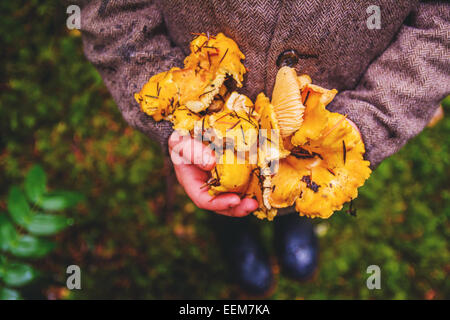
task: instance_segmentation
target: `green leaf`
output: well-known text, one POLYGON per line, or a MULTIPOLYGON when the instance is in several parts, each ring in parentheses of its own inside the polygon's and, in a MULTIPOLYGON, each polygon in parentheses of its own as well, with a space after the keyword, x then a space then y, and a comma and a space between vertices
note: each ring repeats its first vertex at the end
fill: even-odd
POLYGON ((12 244, 9 250, 12 254, 18 257, 23 257, 36 258, 44 256, 50 252, 55 247, 54 243, 44 239, 40 239, 29 235, 25 235, 20 238, 16 242, 12 244))
POLYGON ((0 250, 7 250, 13 242, 17 240, 18 235, 13 225, 8 218, 6 214, 7 213, 0 213, 0 250))
POLYGON ((19 292, 18 291, 7 288, 4 288, 0 287, 0 300, 18 300, 22 299, 19 292))
POLYGON ((14 221, 19 225, 24 226, 28 224, 33 214, 28 203, 24 194, 17 186, 13 186, 10 190, 8 198, 8 209, 11 216, 14 221))
POLYGON ((448 108, 450 108, 450 95, 448 95, 442 102, 443 107, 448 108))
POLYGON ((43 195, 45 194, 46 190, 46 184, 47 180, 46 175, 44 171, 40 165, 36 165, 31 168, 26 177, 25 182, 25 191, 29 199, 33 202, 38 202, 43 195))
POLYGON ((3 281, 9 286, 17 287, 22 286, 28 283, 34 279, 37 275, 36 271, 28 264, 18 263, 10 263, 6 265, 6 269, 2 276, 3 281))
POLYGON ((65 228, 71 224, 71 219, 67 219, 67 218, 63 216, 42 214, 36 214, 32 219, 29 224, 26 228, 29 232, 35 235, 42 236, 54 235, 65 228))
POLYGON ((38 204, 42 209, 52 211, 63 210, 74 206, 80 202, 84 200, 84 196, 80 194, 75 192, 65 191, 60 191, 56 192, 53 192, 43 196, 38 204))

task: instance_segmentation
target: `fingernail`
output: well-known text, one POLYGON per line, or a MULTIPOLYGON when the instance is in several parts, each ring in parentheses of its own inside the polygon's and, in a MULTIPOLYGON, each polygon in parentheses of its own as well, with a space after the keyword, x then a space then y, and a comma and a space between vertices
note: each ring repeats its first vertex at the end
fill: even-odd
POLYGON ((229 207, 232 208, 240 204, 240 199, 238 198, 233 198, 233 200, 230 200, 230 202, 229 207))

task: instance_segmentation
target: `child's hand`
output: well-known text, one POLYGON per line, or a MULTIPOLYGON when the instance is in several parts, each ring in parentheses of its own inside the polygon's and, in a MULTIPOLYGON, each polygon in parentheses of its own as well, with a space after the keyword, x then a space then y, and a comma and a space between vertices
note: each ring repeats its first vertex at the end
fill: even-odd
POLYGON ((168 142, 170 154, 178 181, 184 188, 188 195, 199 208, 216 212, 223 215, 239 217, 245 216, 257 209, 258 205, 256 200, 248 198, 241 199, 236 193, 226 193, 213 197, 208 192, 208 187, 205 185, 209 177, 208 172, 213 169, 216 163, 215 157, 212 150, 199 141, 193 139, 189 136, 181 136, 176 130, 170 137, 168 142))

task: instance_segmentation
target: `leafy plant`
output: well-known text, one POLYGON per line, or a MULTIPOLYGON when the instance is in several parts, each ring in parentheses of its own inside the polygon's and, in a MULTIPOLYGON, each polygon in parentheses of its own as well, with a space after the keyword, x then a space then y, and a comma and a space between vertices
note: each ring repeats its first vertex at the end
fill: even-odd
POLYGON ((35 165, 30 170, 26 176, 23 192, 19 186, 12 186, 9 191, 7 208, 8 212, 0 213, 0 257, 0 300, 7 299, 20 299, 20 293, 16 290, 8 287, 16 288, 26 285, 35 279, 40 274, 32 265, 20 261, 16 258, 42 258, 51 252, 55 247, 55 243, 44 237, 54 235, 73 224, 73 220, 62 215, 48 212, 64 210, 74 206, 84 199, 80 193, 65 191, 47 192, 47 177, 42 167, 35 165))
MULTIPOLYGON (((215 231, 209 223, 209 214, 197 209, 179 186, 173 189, 173 222, 164 223, 165 170, 163 153, 156 142, 133 130, 127 125, 94 67, 85 59, 80 33, 66 28, 66 6, 63 2, 51 0, 0 1, 0 58, 0 195, 7 195, 9 187, 22 177, 31 160, 45 164, 47 175, 52 187, 79 191, 95 201, 88 202, 89 212, 77 215, 76 228, 68 228, 56 241, 57 247, 65 249, 54 253, 39 270, 43 273, 64 269, 75 261, 83 271, 83 290, 70 291, 73 299, 231 299, 239 297, 230 282, 225 262, 213 240, 215 231)), ((443 101, 445 116, 435 127, 427 129, 409 142, 399 153, 383 162, 362 189, 353 206, 357 211, 356 218, 344 212, 335 214, 329 221, 313 221, 322 231, 320 241, 320 267, 315 281, 299 284, 280 274, 277 288, 272 299, 450 299, 449 263, 450 259, 449 233, 450 203, 450 96, 443 101), (366 267, 377 263, 382 269, 382 290, 368 290, 366 286, 366 267)), ((267 248, 272 249, 272 224, 254 221, 263 227, 263 239, 267 248)), ((59 288, 43 281, 46 296, 58 298, 59 288)), ((2 290, 4 297, 14 297, 18 293, 2 290)), ((29 298, 42 298, 36 293, 30 292, 29 298)), ((0 208, 5 208, 0 200, 0 208)))

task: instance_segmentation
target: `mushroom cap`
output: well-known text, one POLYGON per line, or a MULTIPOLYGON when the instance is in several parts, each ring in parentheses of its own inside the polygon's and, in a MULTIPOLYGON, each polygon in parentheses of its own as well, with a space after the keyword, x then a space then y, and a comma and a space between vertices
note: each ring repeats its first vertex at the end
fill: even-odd
POLYGON ((302 125, 298 131, 292 136, 291 141, 294 146, 304 145, 309 140, 318 138, 327 125, 329 112, 326 109, 326 105, 332 101, 338 90, 328 90, 312 84, 306 83, 302 92, 302 100, 306 107, 302 125))
POLYGON ((214 98, 219 92, 228 76, 234 79, 238 87, 242 87, 243 76, 246 70, 241 61, 245 56, 234 41, 221 33, 217 35, 208 37, 205 33, 198 36, 190 43, 191 54, 184 59, 185 67, 196 71, 199 76, 207 82, 206 86, 198 87, 202 90, 196 90, 196 95, 186 102, 189 109, 196 112, 200 112, 208 108, 214 98))
POLYGON ((183 134, 187 134, 191 132, 194 128, 197 122, 199 122, 201 118, 199 115, 194 113, 188 109, 184 106, 183 106, 176 109, 169 117, 169 118, 173 125, 173 129, 182 132, 183 134))
POLYGON ((344 203, 357 197, 358 189, 370 175, 369 161, 362 159, 365 151, 363 142, 358 131, 341 114, 329 112, 327 126, 320 137, 316 140, 310 140, 309 145, 301 147, 311 154, 313 158, 295 158, 294 153, 286 159, 298 172, 301 177, 301 194, 295 202, 297 211, 302 215, 314 218, 315 217, 328 218, 335 211, 341 209, 344 203))
POLYGON ((222 143, 228 145, 233 144, 236 150, 246 152, 257 148, 258 134, 258 122, 253 104, 250 99, 243 95, 233 92, 226 101, 223 110, 206 116, 208 126, 213 130, 207 134, 213 135, 215 139, 224 141, 222 143))
POLYGON ((240 113, 248 114, 252 115, 254 109, 254 105, 252 101, 246 96, 242 94, 236 93, 238 92, 232 92, 230 96, 226 99, 225 107, 230 111, 234 111, 240 113))
POLYGON ((287 159, 282 159, 280 162, 279 168, 275 175, 272 178, 271 182, 272 184, 270 196, 269 200, 272 206, 276 208, 283 208, 288 207, 293 205, 295 201, 299 196, 301 192, 301 177, 298 171, 288 163, 287 159))
POLYGON ((236 42, 226 36, 222 33, 220 33, 215 36, 209 36, 205 34, 201 34, 191 41, 190 46, 191 54, 184 59, 185 68, 196 68, 200 62, 202 69, 210 70, 213 73, 225 75, 230 75, 237 83, 238 87, 242 87, 243 76, 246 72, 246 68, 242 65, 241 60, 245 59, 245 55, 240 50, 236 42))
POLYGON ((250 164, 244 159, 240 159, 232 149, 226 149, 222 154, 218 156, 216 167, 211 171, 212 179, 216 179, 217 183, 211 185, 209 192, 212 195, 217 195, 226 192, 232 192, 240 194, 244 194, 248 187, 250 180, 250 176, 255 165, 250 164))
POLYGON ((277 74, 272 96, 272 103, 280 129, 281 135, 283 137, 289 136, 300 128, 303 120, 303 115, 305 107, 302 103, 300 93, 300 88, 295 69, 286 66, 281 68, 280 68, 277 74))
MULTIPOLYGON (((275 208, 284 208, 294 204, 297 211, 303 216, 327 218, 336 210, 341 209, 344 203, 353 199, 357 196, 357 189, 363 184, 370 174, 369 162, 363 159, 364 145, 357 129, 350 124, 343 115, 326 110, 326 105, 331 102, 337 92, 336 90, 328 90, 312 84, 309 76, 303 75, 296 78, 298 85, 301 89, 300 101, 304 103, 305 107, 302 124, 292 136, 285 136, 280 140, 285 156, 278 156, 279 163, 278 170, 271 176, 269 200, 271 206, 275 208)), ((255 104, 255 108, 261 115, 261 128, 276 128, 281 127, 277 112, 274 117, 270 104, 263 95, 259 95, 255 104)), ((260 218, 266 218, 270 215, 262 204, 256 215, 260 218)), ((267 150, 260 147, 260 158, 273 160, 278 158, 267 157, 267 150)), ((288 70, 280 76, 294 78, 294 73, 288 70)), ((263 199, 257 201, 264 201, 264 193, 267 189, 263 184, 262 189, 263 199)), ((258 165, 262 168, 267 161, 259 161, 258 165)))
POLYGON ((312 82, 312 80, 310 76, 306 74, 303 74, 299 76, 298 75, 297 80, 300 90, 303 90, 307 84, 311 84, 312 82))
POLYGON ((280 132, 280 127, 274 109, 274 107, 264 93, 260 93, 257 97, 255 104, 255 109, 260 115, 260 126, 258 152, 258 164, 261 168, 273 161, 278 161, 288 155, 289 151, 285 150, 280 132))
POLYGON ((155 121, 160 121, 168 115, 173 110, 170 110, 172 106, 171 101, 172 97, 177 94, 177 85, 173 77, 173 73, 180 70, 179 68, 173 68, 170 70, 153 76, 143 87, 140 92, 134 94, 135 100, 141 105, 141 110, 150 116, 153 116, 155 121))
POLYGON ((141 109, 157 121, 164 119, 180 105, 184 105, 192 111, 198 113, 205 110, 211 105, 218 94, 224 95, 224 83, 228 77, 234 79, 238 87, 242 87, 243 76, 246 70, 241 61, 245 57, 233 40, 220 33, 216 36, 199 35, 190 43, 191 54, 184 59, 184 69, 176 68, 153 76, 140 92, 135 94, 136 101, 141 105, 141 109))

